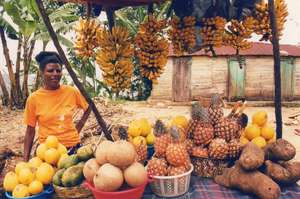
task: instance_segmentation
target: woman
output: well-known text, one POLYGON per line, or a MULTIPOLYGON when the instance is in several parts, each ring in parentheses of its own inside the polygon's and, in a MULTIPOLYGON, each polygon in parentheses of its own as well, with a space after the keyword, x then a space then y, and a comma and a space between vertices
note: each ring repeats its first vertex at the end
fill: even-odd
POLYGON ((28 161, 36 131, 36 127, 38 123, 38 137, 39 143, 44 142, 48 135, 52 135, 56 136, 60 142, 68 148, 71 148, 79 145, 80 141, 79 134, 73 122, 72 118, 75 110, 78 108, 85 110, 89 109, 87 103, 78 90, 70 86, 64 85, 60 85, 60 80, 62 76, 62 63, 58 54, 54 52, 43 51, 36 56, 36 61, 38 62, 40 71, 43 79, 43 86, 28 97, 24 113, 24 121, 27 126, 24 144, 24 160, 28 161))

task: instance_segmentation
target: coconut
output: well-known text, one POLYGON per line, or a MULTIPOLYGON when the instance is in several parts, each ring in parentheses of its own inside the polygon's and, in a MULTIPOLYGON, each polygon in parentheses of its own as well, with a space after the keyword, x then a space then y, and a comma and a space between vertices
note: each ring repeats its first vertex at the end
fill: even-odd
POLYGON ((85 164, 83 168, 83 172, 85 179, 91 182, 93 182, 93 179, 100 166, 98 164, 95 158, 91 158, 93 159, 88 160, 85 164))
POLYGON ((145 168, 141 163, 136 162, 134 163, 124 170, 124 176, 126 183, 132 187, 136 187, 141 185, 145 183, 147 179, 147 172, 145 168))
POLYGON ((122 171, 119 168, 112 165, 108 163, 107 163, 103 165, 102 165, 96 173, 93 180, 95 188, 102 191, 106 191, 109 192, 118 190, 122 185, 124 180, 122 171))
POLYGON ((111 147, 109 151, 107 151, 107 158, 108 162, 120 168, 125 168, 130 165, 135 161, 136 156, 136 152, 134 147, 131 143, 124 140, 121 140, 114 142, 114 144, 109 147, 111 147))
POLYGON ((106 140, 102 142, 98 145, 98 146, 96 150, 95 155, 96 160, 99 165, 102 165, 108 162, 107 159, 107 153, 113 143, 114 142, 106 140))

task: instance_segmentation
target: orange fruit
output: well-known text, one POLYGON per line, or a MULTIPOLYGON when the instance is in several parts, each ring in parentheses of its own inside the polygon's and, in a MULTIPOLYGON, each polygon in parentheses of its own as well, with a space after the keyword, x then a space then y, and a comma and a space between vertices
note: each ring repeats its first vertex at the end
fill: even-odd
POLYGON ((274 137, 268 140, 267 139, 267 144, 272 143, 276 141, 276 136, 274 134, 274 137))
POLYGON ((173 125, 179 128, 186 129, 188 125, 188 121, 186 117, 181 115, 177 115, 179 116, 174 116, 176 117, 172 118, 170 126, 174 126, 173 125))
POLYGON ((38 168, 43 161, 38 157, 34 157, 30 159, 29 162, 28 162, 31 167, 33 167, 38 168))
POLYGON ((273 127, 266 125, 265 126, 261 128, 261 136, 265 138, 267 140, 268 140, 272 139, 275 135, 275 129, 273 127))
POLYGON ((43 191, 43 185, 40 181, 36 180, 35 180, 31 182, 28 187, 30 193, 34 195, 35 194, 37 194, 43 191))
POLYGON ((52 178, 54 175, 55 171, 54 169, 50 164, 46 163, 42 163, 39 167, 36 172, 36 179, 44 184, 49 184, 50 182, 51 184, 52 178))
POLYGON ((153 132, 151 132, 151 133, 147 135, 146 140, 148 145, 153 145, 155 141, 155 136, 153 132))
POLYGON ((133 137, 132 143, 136 146, 138 146, 142 143, 147 143, 146 138, 142 136, 138 136, 134 138, 133 137))
POLYGON ((29 190, 27 186, 22 184, 18 184, 14 189, 12 193, 12 194, 14 198, 21 198, 28 197, 30 195, 29 190))
POLYGON ((139 120, 141 130, 141 134, 140 135, 145 137, 149 134, 150 134, 152 129, 151 125, 147 119, 145 118, 143 118, 139 120))
POLYGON ((264 148, 266 145, 267 144, 266 141, 263 137, 259 136, 255 138, 251 141, 251 142, 255 144, 261 148, 264 148))
POLYGON ((243 145, 245 145, 250 141, 245 137, 241 137, 240 139, 240 143, 243 145))
POLYGON ((265 125, 268 119, 268 115, 267 115, 266 111, 259 111, 255 113, 254 114, 252 117, 252 122, 257 125, 261 127, 265 125))
POLYGON ((61 155, 67 153, 67 149, 63 144, 59 143, 57 149, 58 151, 61 155))
POLYGON ((25 168, 29 168, 30 165, 27 163, 22 161, 22 162, 17 163, 15 167, 15 173, 18 175, 20 171, 21 170, 25 168))
POLYGON ((36 152, 36 156, 40 158, 42 160, 44 160, 45 154, 45 153, 48 149, 47 145, 44 143, 40 144, 37 148, 36 152))
POLYGON ((128 134, 132 136, 132 137, 136 137, 141 135, 141 132, 142 130, 140 126, 139 121, 135 120, 131 122, 130 123, 128 127, 128 134))
POLYGON ((3 188, 6 190, 4 191, 12 192, 15 187, 19 184, 18 180, 18 176, 13 172, 9 172, 5 175, 3 183, 3 188))
POLYGON ((58 138, 54 136, 50 135, 51 136, 48 136, 45 142, 48 148, 57 148, 59 143, 58 138))
POLYGON ((19 182, 25 185, 27 185, 31 183, 34 179, 34 174, 31 170, 30 168, 24 168, 19 171, 18 178, 19 182))
POLYGON ((245 132, 245 136, 249 141, 259 136, 260 136, 261 133, 260 130, 259 126, 255 125, 257 124, 250 124, 246 127, 245 132))
POLYGON ((44 156, 45 162, 46 162, 50 164, 55 165, 58 161, 60 157, 60 154, 57 149, 52 148, 48 149, 45 153, 45 158, 44 156))

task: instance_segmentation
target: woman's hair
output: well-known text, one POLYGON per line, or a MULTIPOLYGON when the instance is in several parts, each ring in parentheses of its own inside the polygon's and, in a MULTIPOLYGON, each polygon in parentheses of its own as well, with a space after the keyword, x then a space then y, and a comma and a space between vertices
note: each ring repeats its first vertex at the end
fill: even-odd
POLYGON ((39 69, 42 71, 44 71, 45 67, 48 63, 57 63, 61 65, 62 65, 62 62, 60 57, 56 52, 48 51, 44 51, 40 52, 38 55, 37 54, 35 58, 39 65, 39 69))

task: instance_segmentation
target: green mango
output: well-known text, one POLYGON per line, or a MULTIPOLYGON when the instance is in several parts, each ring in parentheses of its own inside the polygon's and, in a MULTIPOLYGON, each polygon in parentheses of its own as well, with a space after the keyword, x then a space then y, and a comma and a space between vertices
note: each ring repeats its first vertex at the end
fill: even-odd
POLYGON ((55 174, 52 179, 53 184, 57 185, 58 186, 62 186, 61 177, 62 179, 63 173, 64 173, 66 169, 63 168, 63 169, 58 170, 55 174))
POLYGON ((79 161, 79 160, 76 154, 72 155, 63 159, 57 163, 59 164, 57 165, 59 169, 66 168, 66 169, 72 166, 77 164, 79 161))
POLYGON ((81 147, 78 149, 76 155, 77 153, 78 158, 82 161, 87 161, 87 160, 92 158, 93 156, 93 150, 91 146, 92 145, 88 145, 81 147))
POLYGON ((71 167, 67 169, 66 170, 63 174, 61 179, 62 185, 66 187, 70 187, 78 185, 82 182, 84 178, 83 173, 82 166, 78 166, 76 165, 71 167))
POLYGON ((82 167, 82 170, 85 164, 85 163, 86 162, 82 161, 77 164, 75 165, 78 166, 82 167))

